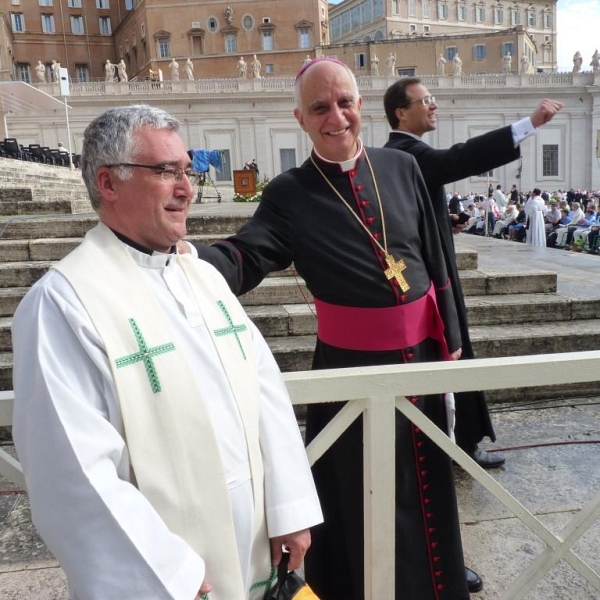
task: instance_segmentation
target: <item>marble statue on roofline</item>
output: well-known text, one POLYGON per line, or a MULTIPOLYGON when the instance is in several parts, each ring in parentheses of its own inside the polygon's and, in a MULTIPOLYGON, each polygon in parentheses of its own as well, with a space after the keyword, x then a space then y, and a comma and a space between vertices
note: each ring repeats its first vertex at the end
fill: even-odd
POLYGON ((37 78, 40 83, 46 83, 46 68, 44 64, 40 61, 38 61, 37 66, 36 64, 35 70, 37 78))
POLYGON ((105 77, 105 81, 107 82, 111 82, 114 80, 115 74, 115 68, 116 68, 115 64, 111 63, 110 59, 106 59, 105 66, 104 64, 105 77))
POLYGON ((51 66, 52 80, 54 82, 59 82, 60 78, 60 68, 61 64, 55 60, 52 60, 51 66))
POLYGON ((188 57, 185 64, 184 71, 186 79, 192 81, 194 80, 194 66, 192 60, 188 57))
POLYGON ((256 54, 253 55, 252 70, 252 74, 254 79, 261 79, 261 63, 258 59, 256 55, 256 54))
POLYGON ((512 73, 512 57, 510 52, 507 52, 503 57, 503 73, 508 74, 512 73))
POLYGON ((171 63, 169 63, 169 65, 171 73, 171 80, 174 81, 178 81, 179 79, 179 65, 175 59, 176 58, 172 58, 171 63))
POLYGON ((237 64, 238 76, 238 77, 242 78, 246 78, 247 72, 247 64, 243 57, 244 56, 240 57, 237 64))
POLYGON ((599 49, 596 49, 592 57, 590 64, 591 65, 593 73, 600 72, 600 54, 598 50, 599 49))
POLYGON ((454 70, 453 74, 456 78, 457 77, 462 75, 462 59, 460 58, 458 53, 457 52, 453 58, 454 70))
POLYGON ((118 77, 120 82, 127 82, 128 80, 128 76, 126 70, 126 65, 123 59, 121 59, 117 66, 118 77))
POLYGON ((440 53, 437 62, 437 74, 443 77, 446 73, 445 74, 447 60, 444 57, 443 53, 440 53))
POLYGON ((390 52, 386 60, 387 74, 388 75, 395 75, 396 55, 395 53, 390 52))
POLYGON ((521 58, 521 74, 528 74, 529 72, 529 68, 530 62, 529 64, 529 59, 526 53, 524 52, 521 58))
POLYGON ((572 73, 578 73, 581 71, 582 63, 583 60, 580 51, 576 51, 576 52, 573 57, 573 66, 572 73))
POLYGON ((379 59, 376 54, 374 54, 371 60, 371 76, 379 76, 379 59))

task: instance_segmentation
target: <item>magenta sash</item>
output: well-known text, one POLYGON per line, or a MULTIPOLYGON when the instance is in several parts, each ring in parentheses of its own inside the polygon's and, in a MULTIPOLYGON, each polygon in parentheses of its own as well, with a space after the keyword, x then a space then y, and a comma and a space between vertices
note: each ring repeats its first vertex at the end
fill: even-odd
POLYGON ((319 340, 331 346, 358 351, 380 351, 405 349, 416 345, 428 338, 436 339, 441 345, 441 360, 449 360, 449 354, 444 335, 444 324, 438 310, 433 283, 426 294, 418 300, 406 304, 382 308, 361 308, 330 304, 315 298, 315 305, 317 313, 317 332, 319 340))

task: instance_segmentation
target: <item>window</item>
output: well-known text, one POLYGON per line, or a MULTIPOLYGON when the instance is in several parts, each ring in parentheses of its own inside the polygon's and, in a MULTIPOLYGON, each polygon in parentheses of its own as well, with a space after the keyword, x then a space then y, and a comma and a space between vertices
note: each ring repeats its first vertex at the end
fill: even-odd
POLYGON ((216 32, 218 28, 218 22, 216 18, 212 17, 210 18, 209 18, 207 22, 207 26, 208 30, 212 33, 216 32))
POLYGON ((262 19, 262 23, 265 24, 269 24, 270 22, 270 17, 263 17, 262 19))
POLYGON ((310 30, 309 28, 299 28, 299 47, 302 49, 306 49, 311 47, 310 30))
POLYGON ((220 150, 222 167, 221 165, 221 171, 217 170, 215 180, 217 181, 231 181, 231 162, 230 153, 229 149, 220 150))
POLYGON ((447 19, 448 15, 448 7, 446 3, 445 2, 441 2, 439 3, 438 4, 438 19, 443 20, 447 19))
POLYGON ((343 13, 342 13, 341 17, 342 27, 342 35, 344 35, 350 33, 351 27, 350 13, 351 12, 347 11, 343 13))
POLYGON ((16 63, 16 69, 17 79, 26 83, 30 83, 30 72, 28 63, 16 63))
POLYGON ((528 27, 536 27, 536 14, 534 10, 528 10, 527 13, 527 23, 528 27))
POLYGON ((409 32, 412 34, 416 34, 417 30, 417 25, 415 24, 409 24, 409 32))
POLYGON ((423 0, 422 5, 422 17, 425 18, 429 19, 431 14, 430 1, 431 0, 423 0))
POLYGON ((55 33, 55 28, 54 15, 41 15, 42 31, 45 33, 55 33))
POLYGON ((85 82, 89 81, 89 69, 87 64, 75 64, 75 71, 76 77, 79 82, 85 82))
MULTIPOLYGON (((392 0, 392 14, 397 15, 400 13, 400 0, 392 0)), ((370 3, 367 2, 363 3, 363 6, 369 4, 370 7, 370 3)))
POLYGON ((487 57, 487 52, 486 45, 482 44, 477 44, 473 46, 473 59, 476 60, 483 60, 487 57))
POLYGON ((279 152, 280 154, 281 171, 283 172, 288 170, 297 166, 296 161, 296 151, 294 148, 286 149, 281 148, 279 152))
POLYGON ((366 55, 365 53, 358 53, 356 54, 355 55, 355 68, 358 69, 365 69, 367 64, 367 60, 366 55))
POLYGON ((14 5, 18 5, 20 4, 20 0, 11 0, 11 4, 14 5))
POLYGON ((521 13, 519 9, 517 8, 512 8, 511 11, 511 25, 513 26, 520 25, 521 23, 521 13))
POLYGON ((133 10, 134 6, 134 0, 125 0, 125 10, 129 10, 127 11, 133 10))
POLYGON ((416 15, 416 0, 408 0, 408 16, 411 17, 415 17, 416 15))
POLYGON ((374 35, 374 41, 382 41, 384 38, 384 34, 382 30, 377 30, 374 35))
POLYGON ((237 51, 237 43, 236 36, 233 34, 227 34, 225 37, 225 52, 229 54, 236 53, 237 51))
POLYGON ((476 22, 481 23, 485 22, 485 6, 479 5, 475 8, 476 14, 476 22))
POLYGON ((265 73, 270 74, 274 73, 274 65, 272 64, 266 64, 265 67, 265 73))
POLYGON ((24 15, 21 13, 11 13, 12 28, 14 32, 25 32, 25 24, 24 15))
POLYGON ((375 19, 384 15, 384 0, 373 0, 373 18, 375 19))
POLYGON ((452 61, 454 57, 457 53, 457 47, 455 46, 447 46, 445 50, 446 60, 451 61, 452 61))
POLYGON ((543 14, 543 27, 546 29, 550 29, 552 25, 552 15, 550 11, 545 11, 543 14))
POLYGON ((71 15, 70 19, 71 23, 71 30, 73 34, 77 34, 79 35, 84 34, 84 24, 82 16, 75 16, 71 15))
POLYGON ((169 38, 157 38, 157 53, 159 58, 166 58, 170 56, 170 42, 169 38))
POLYGON ((543 145, 542 149, 543 175, 545 177, 558 177, 559 172, 558 167, 558 145, 552 144, 547 145, 543 145))
POLYGON ((457 7, 457 17, 459 21, 466 21, 467 19, 467 8, 466 4, 459 4, 457 7))
POLYGON ((110 17, 100 17, 99 20, 99 26, 100 34, 103 35, 111 35, 112 33, 111 22, 110 17))
POLYGON ((53 0, 39 0, 39 6, 53 6, 53 0))
POLYGON ((261 31, 262 45, 262 49, 265 51, 273 51, 273 31, 261 31))
POLYGON ((396 68, 397 74, 398 76, 403 77, 411 77, 415 76, 416 73, 414 68, 398 68, 397 70, 396 68))
POLYGON ((504 18, 504 13, 503 8, 499 7, 495 7, 494 10, 494 23, 495 25, 499 25, 503 24, 504 18))
POLYGON ((502 57, 509 53, 513 58, 515 55, 514 47, 514 43, 512 42, 505 42, 503 43, 502 44, 502 48, 501 53, 502 57))
POLYGON ((353 31, 361 26, 361 9, 360 5, 359 5, 352 8, 350 12, 351 14, 351 27, 353 31))
POLYGON ((330 34, 332 40, 338 39, 341 35, 341 18, 337 17, 332 19, 330 23, 330 34))
POLYGON ((68 7, 71 8, 82 8, 82 0, 68 0, 68 7))
POLYGON ((96 0, 96 8, 101 9, 109 9, 110 7, 109 0, 96 0))
MULTIPOLYGON (((361 18, 363 24, 367 24, 371 22, 373 13, 372 10, 372 4, 370 1, 366 1, 361 4, 361 18)), ((398 6, 399 11, 399 0, 397 0, 398 6)))
POLYGON ((423 30, 424 34, 429 34, 430 32, 430 25, 423 25, 423 30))
POLYGON ((242 25, 243 29, 247 31, 251 30, 254 26, 254 20, 251 15, 245 15, 242 20, 242 25))

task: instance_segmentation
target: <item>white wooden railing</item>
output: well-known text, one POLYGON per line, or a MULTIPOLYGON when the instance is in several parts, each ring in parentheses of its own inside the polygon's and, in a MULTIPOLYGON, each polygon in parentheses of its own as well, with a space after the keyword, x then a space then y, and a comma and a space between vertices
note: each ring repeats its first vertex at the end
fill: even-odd
MULTIPOLYGON (((284 377, 294 404, 310 404, 328 402, 347 402, 345 406, 307 448, 310 463, 314 464, 357 417, 363 413, 364 440, 365 572, 365 597, 369 600, 394 600, 394 532, 395 488, 394 482, 395 462, 395 409, 403 413, 502 503, 545 544, 545 549, 513 582, 507 582, 503 600, 519 600, 525 597, 559 561, 564 560, 600 592, 600 575, 588 564, 574 553, 572 548, 600 516, 600 490, 581 509, 559 535, 555 535, 518 501, 472 460, 408 401, 405 397, 433 393, 469 391, 475 388, 483 390, 567 384, 572 380, 570 374, 577 372, 579 382, 591 382, 600 380, 597 366, 600 359, 600 351, 589 352, 447 362, 288 373, 284 377), (506 370, 511 372, 510 385, 505 381, 506 370)), ((19 463, 0 449, 0 473, 21 486, 25 485, 19 463)), ((0 392, 0 425, 10 425, 12 418, 12 392, 0 392)))

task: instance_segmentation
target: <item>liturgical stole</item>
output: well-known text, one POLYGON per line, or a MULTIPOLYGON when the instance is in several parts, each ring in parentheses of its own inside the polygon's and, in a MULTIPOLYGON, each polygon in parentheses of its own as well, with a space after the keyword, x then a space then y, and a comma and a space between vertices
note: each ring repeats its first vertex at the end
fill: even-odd
POLYGON ((115 383, 123 417, 125 436, 138 488, 150 502, 172 532, 182 537, 206 562, 206 579, 213 587, 209 600, 229 600, 262 599, 270 582, 271 564, 264 505, 264 475, 259 439, 258 381, 256 359, 245 313, 223 279, 208 265, 190 255, 179 255, 177 259, 190 284, 229 382, 243 422, 251 471, 254 500, 254 533, 250 574, 250 593, 244 588, 233 524, 230 500, 217 442, 208 413, 191 366, 173 338, 168 318, 131 256, 109 228, 101 223, 86 235, 83 243, 54 267, 66 277, 82 302, 105 346, 115 383))

